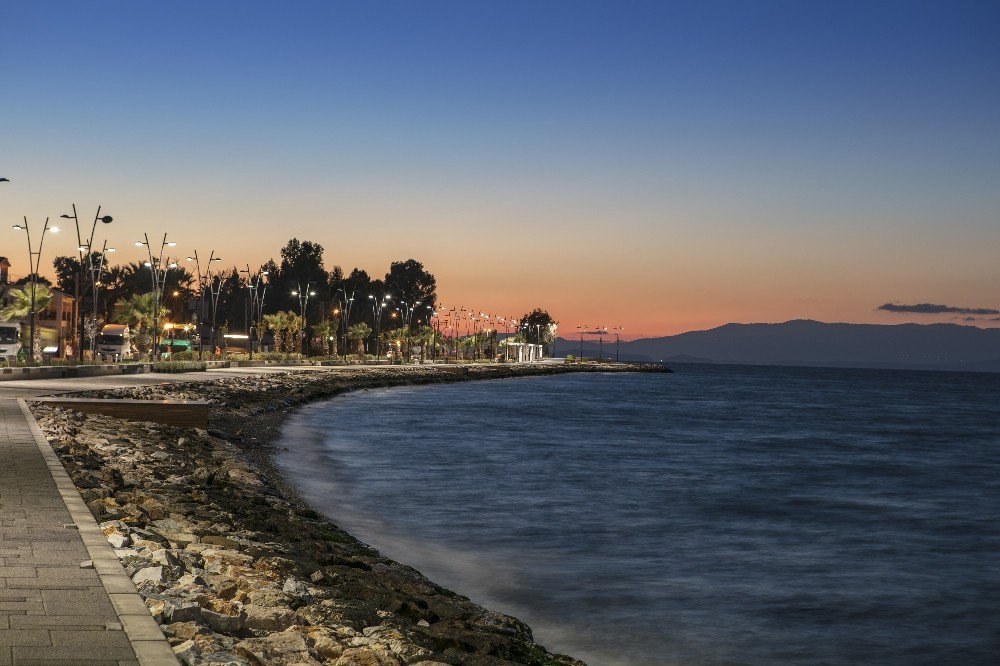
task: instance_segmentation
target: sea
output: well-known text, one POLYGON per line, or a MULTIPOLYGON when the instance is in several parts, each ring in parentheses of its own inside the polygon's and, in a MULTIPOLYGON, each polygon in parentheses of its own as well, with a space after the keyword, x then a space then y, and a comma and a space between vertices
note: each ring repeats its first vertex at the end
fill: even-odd
POLYGON ((857 665, 1000 664, 1000 374, 677 364, 674 374, 589 373, 362 391, 307 406, 286 422, 277 463, 312 507, 389 557, 415 567, 439 584, 530 624, 539 643, 595 665, 744 664, 857 665))

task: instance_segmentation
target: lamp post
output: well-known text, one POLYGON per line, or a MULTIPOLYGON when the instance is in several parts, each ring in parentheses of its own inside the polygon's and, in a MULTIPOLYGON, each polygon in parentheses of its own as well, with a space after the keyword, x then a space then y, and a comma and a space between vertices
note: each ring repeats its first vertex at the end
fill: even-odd
POLYGON ((377 360, 381 360, 380 331, 380 323, 384 309, 391 299, 391 295, 385 294, 381 302, 376 299, 374 294, 369 294, 368 298, 372 300, 373 317, 373 321, 375 328, 376 356, 377 360))
POLYGON ((137 247, 145 246, 148 254, 148 260, 144 263, 150 270, 153 287, 154 302, 152 334, 152 357, 155 362, 158 352, 158 327, 160 304, 169 269, 177 267, 177 263, 164 256, 164 251, 169 247, 176 247, 176 242, 168 241, 166 232, 162 240, 158 256, 153 256, 148 234, 144 234, 144 240, 134 242, 137 247))
MULTIPOLYGON (((113 220, 112 216, 108 215, 101 216, 101 205, 97 208, 89 237, 85 243, 81 233, 77 209, 74 202, 72 206, 73 214, 61 214, 61 218, 74 220, 78 244, 79 266, 75 288, 75 300, 78 310, 78 315, 75 319, 74 324, 78 331, 78 346, 81 358, 84 344, 83 315, 83 309, 80 305, 85 292, 81 292, 80 285, 85 267, 89 278, 89 285, 93 292, 92 330, 97 331, 98 293, 98 287, 101 275, 106 262, 106 253, 116 251, 114 247, 108 248, 105 240, 99 258, 95 261, 93 247, 94 237, 98 221, 109 225, 113 220), (86 257, 86 266, 84 266, 84 257, 86 257)), ((91 337, 91 356, 92 360, 96 358, 96 337, 91 337)))
MULTIPOLYGON (((301 318, 299 330, 300 350, 305 346, 305 341, 303 338, 303 332, 305 324, 306 310, 310 296, 315 295, 316 292, 311 290, 311 282, 307 282, 305 290, 302 290, 301 283, 297 283, 297 289, 292 291, 292 295, 297 296, 300 304, 300 316, 301 318)), ((307 349, 301 353, 305 354, 309 353, 307 349)))
POLYGON ((35 349, 36 309, 36 287, 42 249, 46 232, 58 233, 59 228, 55 226, 49 227, 49 217, 46 218, 40 237, 37 251, 33 250, 27 217, 24 215, 24 225, 18 224, 13 225, 14 230, 25 231, 29 251, 30 291, 30 326, 29 357, 34 360, 35 349))
POLYGON ((211 336, 210 343, 214 353, 217 309, 218 300, 221 289, 221 279, 217 283, 212 271, 214 263, 223 261, 220 257, 215 257, 214 250, 210 251, 206 271, 203 275, 200 266, 200 259, 196 249, 193 255, 186 257, 186 261, 195 263, 195 266, 199 288, 199 308, 198 312, 199 322, 199 360, 203 359, 203 337, 201 333, 202 317, 204 312, 205 292, 205 283, 209 284, 211 313, 211 336))
POLYGON ((352 307, 354 302, 356 289, 351 292, 350 297, 344 288, 338 288, 336 292, 342 295, 341 304, 341 310, 343 314, 341 318, 341 329, 345 352, 347 348, 346 333, 350 320, 352 307))
POLYGON ((616 363, 620 362, 620 356, 619 352, 620 346, 620 334, 625 329, 621 326, 615 326, 612 330, 614 331, 616 339, 615 342, 616 343, 615 350, 615 359, 616 363))
POLYGON ((262 319, 262 313, 264 298, 266 294, 267 282, 262 282, 262 278, 268 275, 270 271, 258 271, 255 275, 251 273, 248 263, 246 270, 239 271, 247 274, 247 286, 250 292, 248 320, 249 360, 253 360, 254 331, 257 330, 259 339, 260 323, 262 319))
POLYGON ((583 336, 585 331, 587 327, 585 325, 581 325, 576 327, 579 332, 580 343, 579 350, 579 359, 583 360, 584 357, 583 352, 583 336))

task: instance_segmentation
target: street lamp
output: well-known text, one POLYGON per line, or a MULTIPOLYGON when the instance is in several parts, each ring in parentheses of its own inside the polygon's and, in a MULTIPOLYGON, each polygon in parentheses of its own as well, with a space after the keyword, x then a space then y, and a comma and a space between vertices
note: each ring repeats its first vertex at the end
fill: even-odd
POLYGON ((380 324, 383 311, 388 303, 392 298, 390 294, 385 294, 380 304, 373 294, 369 294, 368 298, 372 300, 373 316, 373 322, 375 326, 376 356, 377 360, 381 360, 380 333, 380 324))
POLYGON ((343 335, 344 347, 345 351, 347 347, 346 340, 346 332, 350 321, 352 308, 355 297, 356 289, 353 290, 349 296, 344 288, 338 288, 336 292, 342 294, 341 304, 342 304, 341 310, 344 316, 341 319, 341 327, 343 335))
POLYGON ((42 249, 46 232, 58 233, 59 228, 55 226, 49 227, 49 217, 46 218, 40 237, 37 251, 32 249, 31 235, 26 215, 24 218, 24 225, 18 224, 12 225, 14 230, 25 231, 29 254, 30 288, 30 326, 29 357, 34 360, 35 351, 36 309, 36 287, 42 249))
POLYGON ((199 328, 198 332, 199 346, 199 360, 203 359, 203 338, 201 325, 204 314, 205 284, 208 283, 210 295, 211 317, 211 338, 210 343, 214 353, 217 309, 218 300, 221 289, 221 280, 216 281, 212 273, 213 265, 217 262, 221 262, 222 258, 214 256, 214 250, 210 251, 209 259, 204 275, 200 267, 200 259, 196 249, 193 255, 186 257, 186 261, 194 262, 196 270, 199 289, 199 301, 198 320, 199 328))
POLYGON ((248 264, 246 270, 239 271, 247 274, 247 286, 250 292, 248 319, 247 323, 249 346, 249 360, 253 359, 254 332, 256 329, 258 341, 262 339, 260 332, 264 299, 268 283, 261 280, 268 275, 269 271, 259 271, 252 275, 248 264))
POLYGON ((83 308, 79 306, 85 293, 81 293, 80 284, 82 280, 84 267, 84 257, 86 257, 86 268, 93 295, 92 330, 93 334, 91 338, 91 360, 96 359, 96 335, 99 292, 97 288, 105 265, 107 252, 115 252, 115 248, 108 248, 105 239, 98 260, 94 258, 93 244, 97 223, 109 224, 113 222, 113 217, 109 215, 101 216, 101 205, 97 208, 89 237, 85 243, 82 237, 77 210, 74 202, 72 206, 73 214, 61 214, 61 218, 74 220, 78 244, 79 261, 75 289, 74 300, 78 308, 78 315, 75 319, 74 324, 78 331, 80 356, 82 356, 84 333, 84 328, 81 324, 83 317, 83 308))
POLYGON ((297 283, 297 289, 292 291, 291 294, 297 296, 300 304, 300 325, 299 329, 300 349, 304 355, 308 354, 308 349, 303 349, 305 346, 305 341, 303 337, 303 333, 306 322, 306 311, 308 304, 309 297, 313 296, 317 293, 310 289, 311 282, 307 282, 304 291, 301 286, 301 283, 297 283))
POLYGON ((176 261, 164 256, 164 252, 167 247, 176 247, 176 242, 168 241, 166 232, 165 233, 157 256, 153 256, 148 234, 144 234, 144 240, 134 242, 137 247, 145 246, 147 250, 148 260, 144 263, 150 270, 153 287, 154 304, 152 334, 152 358, 155 362, 158 351, 158 325, 161 297, 169 270, 177 267, 176 261))
POLYGON ((615 326, 613 329, 615 333, 616 339, 616 363, 620 362, 619 354, 620 338, 620 334, 625 329, 621 326, 615 326))

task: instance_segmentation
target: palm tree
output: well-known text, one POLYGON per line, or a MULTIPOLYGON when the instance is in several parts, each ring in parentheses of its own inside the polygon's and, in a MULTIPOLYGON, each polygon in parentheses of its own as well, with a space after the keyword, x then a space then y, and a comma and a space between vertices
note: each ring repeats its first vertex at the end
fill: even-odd
POLYGON ((346 336, 347 339, 357 341, 357 352, 360 358, 364 359, 364 340, 371 334, 372 330, 367 324, 363 322, 352 326, 347 329, 346 336))
MULTIPOLYGON (((151 330, 156 309, 156 297, 151 293, 135 294, 116 303, 113 321, 119 323, 128 324, 134 333, 137 348, 145 351, 152 342, 152 334, 151 330)), ((169 316, 170 312, 161 305, 159 309, 159 317, 162 321, 169 316)))
POLYGON ((29 324, 34 321, 34 332, 33 343, 34 355, 33 359, 37 362, 42 360, 41 343, 41 332, 37 322, 37 315, 48 307, 52 300, 53 295, 48 286, 41 282, 27 283, 21 288, 13 288, 8 291, 8 295, 11 299, 11 303, 0 310, 0 318, 7 320, 29 318, 29 324), (34 289, 34 311, 32 311, 32 285, 34 289))
POLYGON ((339 319, 333 318, 316 325, 313 330, 313 335, 320 340, 321 351, 325 355, 336 355, 337 351, 337 343, 336 336, 339 325, 339 319))
POLYGON ((281 311, 263 317, 264 324, 267 330, 273 331, 274 335, 275 352, 282 352, 284 347, 284 333, 287 327, 287 313, 281 311))
POLYGON ((435 330, 430 326, 426 325, 422 325, 417 327, 413 335, 420 346, 420 360, 422 364, 426 359, 426 350, 428 345, 433 344, 435 337, 435 330))
POLYGON ((304 327, 304 321, 302 317, 290 311, 285 313, 286 319, 286 333, 287 349, 288 353, 296 353, 301 352, 301 338, 300 333, 304 327))

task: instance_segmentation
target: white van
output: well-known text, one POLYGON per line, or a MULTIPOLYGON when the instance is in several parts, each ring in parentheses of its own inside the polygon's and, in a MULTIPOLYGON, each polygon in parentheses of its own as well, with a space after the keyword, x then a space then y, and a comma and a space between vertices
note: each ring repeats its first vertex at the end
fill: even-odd
POLYGON ((120 324, 108 324, 102 328, 97 340, 97 354, 101 359, 120 360, 126 360, 132 357, 132 351, 129 326, 120 324))
POLYGON ((21 324, 13 322, 0 322, 0 357, 9 363, 16 359, 21 349, 20 332, 21 324))

